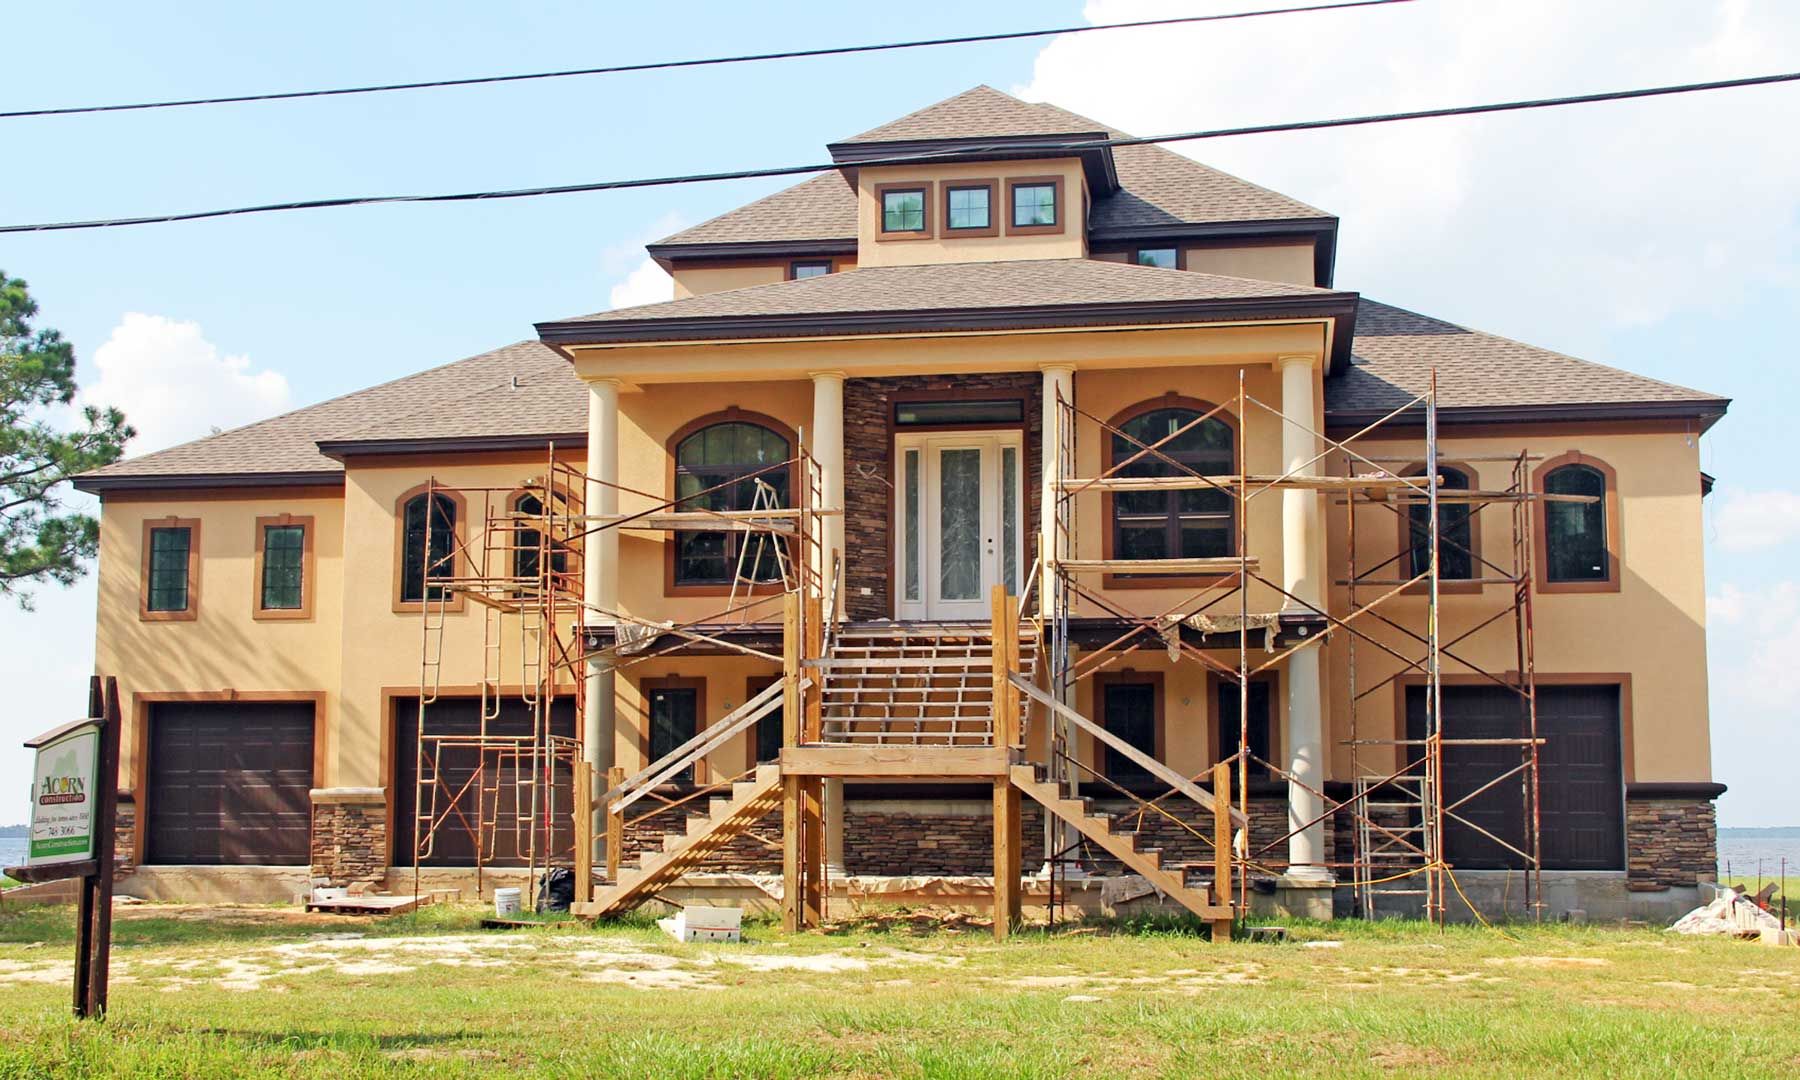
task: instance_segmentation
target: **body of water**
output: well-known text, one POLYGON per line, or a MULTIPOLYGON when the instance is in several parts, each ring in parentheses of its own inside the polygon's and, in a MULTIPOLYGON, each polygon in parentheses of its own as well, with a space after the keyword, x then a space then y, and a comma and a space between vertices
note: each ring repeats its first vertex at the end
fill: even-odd
POLYGON ((1721 874, 1742 878, 1757 877, 1760 862, 1762 877, 1779 876, 1783 857, 1787 862, 1787 872, 1790 877, 1800 876, 1800 829, 1720 829, 1718 847, 1721 874))
POLYGON ((12 866, 19 865, 24 861, 27 844, 26 837, 0 837, 0 866, 12 866))

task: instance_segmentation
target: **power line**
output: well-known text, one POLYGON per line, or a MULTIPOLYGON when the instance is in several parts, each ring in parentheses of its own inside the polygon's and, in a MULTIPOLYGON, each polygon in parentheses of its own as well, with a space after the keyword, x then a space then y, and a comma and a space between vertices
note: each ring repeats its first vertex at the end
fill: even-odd
POLYGON ((539 72, 334 88, 103 105, 0 111, 0 119, 134 111, 226 104, 250 103, 543 80, 737 64, 1028 39, 1080 33, 1237 20, 1259 17, 1390 5, 1413 0, 1346 0, 1339 2, 1204 15, 882 43, 607 66, 539 72))
MULTIPOLYGON (((1236 136, 1349 127, 1456 116, 1478 115, 1666 96, 1706 91, 1800 82, 1800 71, 1724 80, 1594 93, 1590 94, 1175 133, 1158 136, 1035 142, 1032 147, 1045 157, 1066 156, 1090 149, 1196 141, 1236 136)), ((841 167, 835 162, 812 164, 447 194, 338 197, 159 215, 36 224, 0 225, 0 234, 97 229, 133 225, 180 222, 282 211, 400 203, 429 203, 505 199, 820 173, 841 167)), ((950 156, 963 157, 990 149, 1017 152, 1018 143, 985 147, 979 144, 961 145, 952 151, 904 155, 855 163, 860 167, 929 163, 950 156)))

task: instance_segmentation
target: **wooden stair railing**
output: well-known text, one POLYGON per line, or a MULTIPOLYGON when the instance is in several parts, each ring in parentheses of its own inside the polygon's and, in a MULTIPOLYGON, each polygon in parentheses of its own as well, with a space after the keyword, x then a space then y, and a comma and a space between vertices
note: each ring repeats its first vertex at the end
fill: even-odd
POLYGON ((779 809, 782 793, 781 771, 778 764, 759 765, 747 780, 733 783, 728 797, 711 799, 706 814, 687 816, 684 832, 664 834, 662 851, 641 851, 638 866, 621 868, 615 881, 597 890, 592 902, 574 903, 569 910, 578 917, 593 919, 616 916, 644 902, 769 813, 779 809))
POLYGON ((1188 887, 1183 870, 1162 868, 1159 849, 1138 849, 1134 835, 1113 833, 1109 816, 1091 811, 1091 800, 1064 796, 1056 782, 1039 778, 1035 765, 1013 765, 1008 773, 1013 785, 1147 881, 1159 892, 1177 901, 1198 917, 1213 924, 1215 928, 1223 924, 1228 937, 1233 910, 1228 902, 1216 902, 1211 889, 1188 887))

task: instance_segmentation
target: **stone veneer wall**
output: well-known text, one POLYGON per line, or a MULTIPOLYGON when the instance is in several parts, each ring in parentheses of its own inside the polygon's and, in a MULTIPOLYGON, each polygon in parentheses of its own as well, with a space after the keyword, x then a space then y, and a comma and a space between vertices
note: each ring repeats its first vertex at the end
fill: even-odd
POLYGON ((1674 886, 1692 886, 1702 882, 1717 882, 1717 846, 1716 809, 1711 800, 1688 798, 1632 798, 1626 802, 1626 830, 1628 866, 1628 888, 1634 892, 1655 891, 1674 886))
MULTIPOLYGON (((779 874, 782 870, 782 815, 778 809, 765 815, 747 830, 734 837, 719 850, 702 861, 695 872, 704 873, 750 872, 779 874)), ((626 826, 621 870, 638 867, 640 852, 662 852, 664 835, 684 835, 688 817, 701 815, 688 813, 692 807, 705 805, 701 799, 692 804, 658 812, 626 826)))
POLYGON ((311 842, 312 873, 314 877, 326 878, 332 886, 379 887, 385 883, 388 863, 387 836, 387 811, 384 803, 344 802, 315 802, 311 842))
POLYGON ((115 875, 129 871, 135 867, 137 811, 133 797, 129 793, 121 792, 116 805, 114 849, 115 875))
POLYGON ((1024 474, 1026 514, 1023 558, 1033 558, 1041 483, 1042 376, 1035 372, 847 379, 844 394, 845 477, 846 495, 846 611, 852 619, 892 618, 894 611, 889 591, 893 517, 892 402, 909 394, 953 392, 1023 397, 1025 407, 1024 474))

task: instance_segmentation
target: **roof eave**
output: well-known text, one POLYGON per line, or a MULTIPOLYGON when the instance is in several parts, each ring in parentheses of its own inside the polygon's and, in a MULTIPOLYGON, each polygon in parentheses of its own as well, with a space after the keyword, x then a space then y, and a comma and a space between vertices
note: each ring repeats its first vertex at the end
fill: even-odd
MULTIPOLYGON (((1721 397, 1677 401, 1535 404, 1446 407, 1438 408, 1439 426, 1463 426, 1493 424, 1571 423, 1605 421, 1652 421, 1689 420, 1697 423, 1697 433, 1703 434, 1727 412, 1730 401, 1721 397)), ((1424 423, 1424 406, 1414 406, 1400 412, 1378 409, 1332 409, 1328 406, 1326 416, 1328 426, 1361 427, 1389 417, 1389 424, 1400 426, 1416 426, 1424 423)))
POLYGON ((647 253, 667 271, 674 260, 698 260, 852 255, 857 253, 857 237, 852 236, 817 239, 766 241, 752 241, 653 243, 645 246, 647 253))
POLYGON ((330 486, 342 485, 344 472, 335 470, 316 470, 212 473, 80 475, 70 481, 76 490, 91 494, 100 494, 128 490, 186 490, 210 488, 289 487, 330 486))
POLYGON ((1100 195, 1120 190, 1115 161, 1106 130, 1048 135, 1006 136, 834 143, 826 146, 834 162, 844 166, 875 165, 906 163, 907 159, 929 155, 932 162, 1013 160, 1060 157, 1080 157, 1090 190, 1100 195))
POLYGON ((426 453, 499 452, 518 450, 541 450, 551 445, 573 447, 586 446, 587 432, 576 432, 482 436, 450 436, 321 440, 317 445, 321 454, 342 463, 352 456, 387 456, 426 453))
POLYGON ((1262 318, 1331 318, 1337 322, 1328 368, 1348 363, 1358 299, 1357 294, 1332 292, 1295 296, 1215 300, 1190 300, 1125 303, 1090 303, 983 309, 929 309, 883 312, 845 312, 590 321, 555 321, 536 324, 540 339, 553 347, 720 340, 745 338, 1060 328, 1091 328, 1205 321, 1244 321, 1262 318))
POLYGON ((1314 241, 1314 286, 1332 289, 1335 272, 1336 242, 1340 219, 1333 215, 1276 219, 1249 219, 1238 221, 1202 223, 1175 222, 1091 229, 1088 236, 1091 245, 1148 240, 1210 240, 1287 235, 1311 237, 1314 241))

